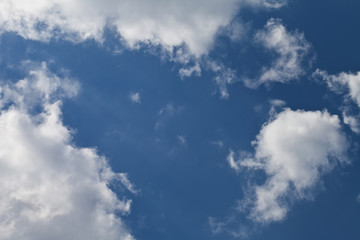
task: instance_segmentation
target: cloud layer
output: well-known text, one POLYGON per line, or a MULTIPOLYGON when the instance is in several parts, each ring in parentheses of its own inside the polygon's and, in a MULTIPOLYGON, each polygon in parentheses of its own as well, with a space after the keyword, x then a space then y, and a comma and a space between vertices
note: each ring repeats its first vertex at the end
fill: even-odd
POLYGON ((339 118, 335 115, 330 115, 327 111, 322 112, 318 111, 313 112, 299 111, 293 111, 289 109, 285 109, 284 111, 275 116, 271 121, 264 125, 253 144, 255 145, 255 154, 242 154, 235 160, 235 152, 230 152, 228 159, 230 166, 234 169, 238 171, 245 168, 264 171, 266 178, 264 185, 254 185, 250 191, 249 199, 245 199, 244 203, 247 204, 253 202, 249 213, 252 220, 262 223, 267 223, 284 219, 293 201, 303 199, 313 198, 313 189, 319 184, 322 175, 329 172, 338 163, 342 164, 347 162, 346 153, 348 145, 345 137, 342 132, 339 118))
POLYGON ((61 97, 66 96, 73 96, 79 88, 78 84, 69 78, 61 78, 49 72, 45 63, 39 66, 30 63, 26 64, 32 69, 27 77, 15 83, 1 83, 0 144, 0 235, 4 240, 23 239, 33 240, 62 239, 95 240, 99 239, 114 240, 120 239, 129 240, 133 238, 121 219, 117 215, 129 213, 131 200, 119 200, 116 195, 109 187, 110 182, 118 180, 132 192, 133 187, 124 174, 114 173, 108 165, 105 158, 97 154, 95 149, 77 147, 71 142, 72 134, 71 130, 64 126, 61 119, 61 97), (42 111, 35 110, 38 106, 42 111))
POLYGON ((277 8, 283 6, 285 1, 249 0, 226 0, 222 1, 210 0, 193 1, 189 0, 158 0, 154 1, 138 0, 108 0, 104 1, 96 0, 35 0, 30 2, 25 0, 0 0, 0 27, 2 31, 13 31, 25 38, 34 40, 47 41, 53 38, 60 38, 75 42, 80 42, 91 38, 101 43, 105 39, 104 32, 107 28, 117 33, 128 47, 135 48, 142 44, 146 44, 160 46, 172 52, 174 48, 185 44, 190 53, 198 57, 208 52, 219 29, 229 24, 241 5, 265 8, 277 8))

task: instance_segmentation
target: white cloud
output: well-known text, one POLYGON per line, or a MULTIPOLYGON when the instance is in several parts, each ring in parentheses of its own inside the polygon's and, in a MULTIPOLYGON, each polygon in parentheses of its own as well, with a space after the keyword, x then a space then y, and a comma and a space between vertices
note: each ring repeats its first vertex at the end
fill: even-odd
POLYGON ((4 107, 5 104, 12 102, 22 109, 31 107, 40 101, 44 100, 49 101, 54 100, 51 98, 71 97, 76 95, 79 90, 79 84, 65 76, 62 78, 50 72, 47 68, 46 63, 35 64, 28 61, 23 63, 24 68, 30 69, 27 78, 20 80, 14 85, 1 84, 0 89, 1 98, 0 101, 0 108, 4 107))
POLYGON ((13 84, 1 84, 0 141, 0 233, 1 239, 8 240, 17 239, 21 240, 70 239, 87 240, 96 239, 120 239, 129 240, 134 239, 118 214, 129 214, 131 201, 125 199, 119 200, 116 195, 108 186, 112 182, 118 180, 131 191, 135 190, 125 175, 114 173, 109 166, 105 158, 97 154, 95 149, 77 147, 72 142, 72 131, 63 124, 61 118, 61 96, 73 96, 78 88, 78 84, 70 80, 61 78, 49 72, 45 63, 31 70, 27 77, 13 84), (43 110, 39 113, 33 113, 35 105, 43 110))
POLYGON ((218 90, 221 99, 228 99, 230 95, 228 91, 228 85, 230 85, 237 81, 237 79, 236 72, 233 70, 224 66, 223 64, 218 63, 214 61, 207 61, 207 66, 211 71, 215 73, 215 75, 214 80, 218 88, 218 90))
POLYGON ((2 32, 13 31, 25 38, 43 41, 59 38, 75 42, 79 42, 89 39, 93 39, 99 42, 104 41, 104 30, 108 28, 113 30, 129 48, 137 48, 142 44, 160 46, 171 52, 176 48, 185 44, 191 54, 198 57, 207 53, 211 47, 219 28, 227 26, 237 12, 240 6, 251 6, 255 8, 277 8, 283 6, 285 1, 249 0, 201 0, 197 1, 187 0, 157 0, 153 1, 141 0, 123 0, 119 1, 111 0, 34 0, 30 2, 26 0, 0 0, 0 27, 2 32))
POLYGON ((349 93, 348 97, 353 101, 360 107, 360 72, 354 73, 349 73, 341 72, 340 74, 336 75, 331 75, 324 71, 317 69, 313 74, 314 79, 315 78, 319 78, 325 81, 330 89, 336 93, 342 93, 346 88, 349 93))
POLYGON ((286 105, 286 102, 284 100, 278 99, 271 99, 270 102, 271 106, 274 107, 282 107, 286 105))
MULTIPOLYGON (((312 198, 314 189, 321 181, 321 176, 330 171, 338 163, 347 163, 346 153, 348 145, 347 140, 342 132, 339 118, 335 115, 330 115, 327 111, 322 112, 318 111, 311 112, 301 111, 293 111, 289 109, 285 109, 284 111, 276 115, 271 121, 264 125, 253 144, 255 147, 255 151, 254 155, 249 154, 241 155, 235 161, 235 154, 232 150, 227 158, 231 167, 237 171, 241 171, 244 168, 263 170, 267 177, 264 184, 251 187, 253 193, 248 196, 253 204, 249 213, 250 218, 256 222, 267 223, 284 219, 293 201, 303 199, 312 198)), ((249 199, 245 199, 245 203, 249 203, 249 199)))
POLYGON ((278 109, 283 108, 286 104, 286 102, 282 100, 278 99, 272 99, 269 101, 271 106, 269 113, 270 117, 275 116, 278 110, 278 109))
POLYGON ((349 115, 344 111, 343 114, 343 120, 344 124, 349 125, 350 128, 354 133, 359 134, 360 134, 360 124, 359 119, 360 118, 349 115))
POLYGON ((268 51, 276 53, 278 56, 269 67, 264 67, 261 72, 260 76, 256 79, 246 79, 245 84, 249 87, 255 88, 262 84, 266 84, 272 82, 276 82, 285 83, 298 78, 304 74, 303 61, 309 50, 310 46, 303 34, 296 31, 292 32, 287 31, 285 27, 279 19, 270 19, 267 23, 264 30, 259 31, 255 36, 255 40, 264 47, 268 51))
POLYGON ((129 95, 129 98, 131 102, 136 103, 141 103, 141 97, 139 92, 133 93, 132 91, 129 95))
POLYGON ((201 68, 199 63, 197 63, 199 62, 195 63, 195 65, 185 68, 187 67, 182 68, 179 70, 179 74, 181 78, 187 77, 191 77, 193 75, 200 76, 201 74, 201 68))
POLYGON ((360 202, 360 193, 357 197, 357 201, 360 202))

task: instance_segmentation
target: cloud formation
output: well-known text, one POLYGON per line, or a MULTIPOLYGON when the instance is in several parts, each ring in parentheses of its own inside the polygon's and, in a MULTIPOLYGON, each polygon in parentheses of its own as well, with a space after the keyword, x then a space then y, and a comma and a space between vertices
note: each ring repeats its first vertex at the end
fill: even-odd
POLYGON ((228 91, 228 85, 230 85, 234 83, 238 80, 237 75, 235 71, 229 68, 224 66, 223 64, 213 61, 208 61, 207 66, 215 75, 214 80, 218 88, 218 92, 220 96, 220 99, 228 99, 230 95, 228 91))
POLYGON ((353 132, 357 134, 360 134, 360 126, 359 117, 352 116, 347 114, 346 111, 343 111, 343 120, 344 124, 348 125, 353 132))
POLYGON ((318 69, 313 73, 313 77, 319 79, 319 78, 326 82, 330 90, 331 90, 336 93, 342 93, 345 91, 349 92, 348 93, 347 97, 349 98, 360 107, 360 72, 354 73, 348 73, 342 72, 336 75, 333 75, 329 74, 325 71, 318 69))
POLYGON ((119 200, 116 195, 108 186, 114 181, 119 181, 133 193, 134 188, 127 178, 126 174, 118 174, 113 172, 104 157, 98 155, 95 149, 77 147, 72 142, 72 131, 63 124, 61 118, 61 99, 65 96, 74 96, 79 88, 78 84, 69 78, 62 78, 50 72, 44 62, 39 66, 32 63, 27 64, 32 69, 27 77, 15 83, 1 83, 0 139, 0 235, 3 240, 24 239, 32 240, 59 239, 97 240, 102 239, 113 240, 117 239, 132 240, 132 236, 119 216, 130 212, 131 200, 119 200), (35 110, 39 107, 41 111, 35 110))
POLYGON ((298 78, 305 73, 303 62, 309 51, 310 45, 306 40, 303 33, 296 32, 289 32, 279 19, 270 19, 265 26, 266 27, 255 34, 255 41, 258 43, 268 51, 277 55, 277 57, 270 66, 264 67, 261 71, 260 76, 255 79, 245 79, 245 84, 249 87, 255 88, 262 84, 267 84, 273 82, 285 83, 298 78))
POLYGON ((313 190, 321 181, 321 176, 331 171, 336 164, 343 164, 347 162, 346 152, 348 147, 347 140, 342 131, 339 118, 335 115, 331 115, 326 111, 294 111, 286 108, 284 111, 276 115, 266 124, 263 127, 253 143, 255 147, 255 154, 245 153, 241 153, 237 158, 232 150, 228 156, 228 161, 233 170, 240 171, 245 168, 255 170, 260 170, 264 172, 266 176, 265 184, 252 186, 249 193, 248 199, 244 199, 242 209, 250 207, 249 216, 253 221, 261 223, 268 223, 284 219, 291 205, 295 200, 308 199, 313 197, 313 190))
POLYGON ((141 97, 139 92, 132 92, 129 94, 129 98, 131 102, 136 103, 141 103, 141 97))
POLYGON ((132 49, 144 45, 160 46, 170 52, 176 47, 186 46, 190 54, 199 57, 207 53, 211 47, 219 28, 227 26, 241 6, 250 6, 259 8, 278 8, 284 5, 286 1, 278 0, 226 0, 222 1, 212 0, 202 0, 198 1, 186 0, 157 0, 153 1, 139 0, 123 0, 119 1, 111 0, 102 1, 98 0, 87 1, 83 0, 35 0, 30 2, 26 0, 0 0, 0 25, 1 31, 12 31, 27 39, 46 41, 59 38, 75 42, 81 42, 89 39, 93 39, 101 43, 105 38, 104 31, 109 28, 118 35, 126 46, 132 49))

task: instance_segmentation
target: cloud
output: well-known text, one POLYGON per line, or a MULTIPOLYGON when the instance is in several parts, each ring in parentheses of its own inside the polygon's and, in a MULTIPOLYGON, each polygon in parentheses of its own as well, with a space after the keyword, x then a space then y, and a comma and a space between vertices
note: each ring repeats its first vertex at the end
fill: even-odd
POLYGON ((228 85, 230 85, 234 83, 238 80, 235 71, 229 68, 224 66, 223 64, 213 61, 209 60, 207 63, 207 67, 213 72, 215 73, 214 81, 218 88, 218 93, 220 94, 220 98, 223 99, 228 99, 230 95, 228 91, 228 85))
POLYGON ((186 137, 181 135, 177 135, 178 142, 182 145, 185 146, 187 145, 186 137))
POLYGON ((283 108, 286 104, 287 103, 283 100, 277 99, 271 99, 269 102, 271 106, 269 113, 269 114, 271 117, 276 115, 277 111, 279 110, 277 109, 283 108))
POLYGON ((357 197, 357 200, 360 204, 360 193, 357 197))
POLYGON ((139 92, 133 93, 132 91, 129 95, 129 98, 131 102, 136 103, 141 103, 141 97, 139 92))
POLYGON ((209 217, 209 221, 210 229, 213 234, 218 234, 224 231, 223 230, 223 229, 226 225, 226 224, 221 222, 217 222, 215 218, 211 217, 209 217))
POLYGON ((360 126, 359 117, 355 117, 347 114, 346 111, 343 111, 343 120, 344 124, 349 125, 350 128, 354 133, 359 134, 360 134, 360 126))
POLYGON ((246 153, 242 153, 236 158, 235 153, 231 150, 228 156, 228 161, 231 167, 237 171, 241 171, 245 168, 255 170, 260 170, 265 173, 266 179, 265 184, 250 187, 248 199, 244 199, 245 208, 249 208, 249 216, 253 221, 261 223, 268 223, 284 219, 291 206, 294 201, 304 199, 308 199, 314 197, 314 189, 321 181, 321 176, 331 171, 336 164, 342 164, 347 163, 346 151, 348 147, 347 140, 343 134, 338 116, 334 115, 330 115, 327 111, 295 111, 286 109, 273 117, 268 123, 264 125, 253 143, 255 150, 254 154, 246 153))
POLYGON ((22 109, 30 108, 42 101, 52 101, 56 98, 71 97, 75 96, 79 90, 79 86, 78 82, 72 80, 66 76, 62 78, 50 72, 47 67, 46 63, 36 64, 26 60, 23 64, 24 68, 28 69, 29 74, 26 78, 19 81, 14 85, 3 84, 0 88, 1 99, 0 100, 0 109, 10 102, 22 109))
POLYGON ((348 93, 347 97, 348 97, 360 107, 360 72, 354 73, 348 73, 342 72, 337 75, 331 75, 329 74, 325 71, 318 69, 311 75, 316 79, 321 79, 326 82, 330 90, 334 91, 334 92, 339 94, 345 92, 343 91, 348 91, 348 93))
POLYGON ((224 142, 220 140, 216 140, 218 141, 210 141, 209 144, 216 146, 220 148, 224 147, 224 142))
POLYGON ((246 38, 248 34, 251 27, 251 24, 242 22, 241 19, 235 18, 231 23, 221 29, 219 34, 222 36, 226 36, 230 39, 232 43, 238 43, 246 38))
POLYGON ((268 51, 277 55, 277 57, 270 66, 263 68, 259 77, 255 79, 245 79, 245 84, 249 87, 255 88, 262 84, 267 84, 273 82, 287 83, 292 80, 297 79, 305 72, 303 65, 303 62, 309 51, 310 47, 303 34, 296 31, 294 32, 289 32, 282 23, 281 20, 272 18, 267 23, 264 29, 256 33, 255 40, 258 43, 268 51))
POLYGON ((171 103, 168 103, 166 106, 161 108, 158 113, 158 119, 155 124, 154 128, 155 130, 159 130, 162 126, 164 126, 166 121, 170 118, 174 117, 175 115, 179 115, 184 109, 186 107, 182 106, 175 106, 171 103))
POLYGON ((79 84, 68 78, 62 78, 50 72, 44 62, 39 66, 33 63, 28 62, 28 66, 35 69, 30 71, 27 77, 15 83, 1 83, 0 143, 0 235, 3 240, 18 239, 38 240, 53 239, 76 239, 80 240, 103 239, 120 239, 129 240, 133 238, 119 214, 128 214, 131 206, 131 200, 119 200, 117 196, 109 187, 112 182, 117 181, 123 183, 125 188, 134 191, 133 187, 127 178, 126 174, 119 174, 112 171, 105 158, 97 154, 95 149, 77 147, 72 142, 72 131, 64 125, 61 119, 61 99, 65 96, 74 96, 79 88, 79 84))
POLYGON ((199 57, 207 54, 211 47, 219 29, 229 24, 241 6, 250 6, 254 8, 278 8, 284 5, 285 1, 249 0, 227 0, 223 1, 211 0, 201 0, 197 1, 187 0, 172 0, 168 1, 162 0, 149 1, 145 0, 123 0, 119 1, 111 0, 102 1, 98 0, 89 1, 85 0, 35 0, 30 2, 26 0, 0 0, 0 27, 2 31, 14 32, 27 39, 46 41, 53 39, 63 39, 74 42, 81 42, 89 39, 93 39, 101 44, 105 39, 105 30, 109 29, 117 35, 129 49, 136 49, 143 45, 160 46, 170 52, 176 47, 186 46, 190 54, 199 57))
POLYGON ((187 77, 191 77, 193 75, 200 76, 201 74, 201 68, 199 63, 197 62, 198 63, 194 63, 196 64, 190 67, 186 67, 182 68, 179 70, 179 74, 181 78, 187 77))

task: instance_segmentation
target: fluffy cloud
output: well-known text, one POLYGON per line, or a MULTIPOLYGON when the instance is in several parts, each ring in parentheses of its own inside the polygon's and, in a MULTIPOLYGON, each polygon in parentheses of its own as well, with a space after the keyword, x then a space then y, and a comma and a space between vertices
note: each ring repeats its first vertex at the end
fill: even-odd
POLYGON ((0 237, 5 240, 20 239, 36 240, 55 239, 77 239, 81 240, 102 239, 120 239, 129 240, 133 238, 118 214, 129 214, 131 200, 119 200, 114 192, 108 187, 114 180, 122 182, 125 187, 134 192, 134 188, 127 178, 126 174, 117 174, 112 171, 104 157, 98 155, 94 149, 75 147, 71 140, 73 132, 63 125, 61 118, 61 97, 66 96, 73 96, 78 90, 78 84, 68 78, 61 78, 48 71, 45 62, 40 66, 31 65, 36 68, 29 72, 29 76, 15 83, 1 83, 0 144, 0 237), (43 110, 38 112, 38 106, 43 110))
POLYGON ((207 53, 210 49, 219 28, 227 26, 241 5, 266 8, 277 8, 283 6, 286 1, 276 0, 202 0, 198 1, 186 0, 158 0, 154 1, 138 0, 108 0, 104 1, 98 0, 34 0, 30 2, 26 0, 0 0, 0 25, 1 31, 13 31, 25 38, 43 41, 48 41, 53 38, 62 38, 70 41, 79 42, 89 39, 93 39, 99 42, 104 41, 104 29, 109 28, 115 31, 129 48, 138 48, 140 44, 158 45, 172 52, 174 48, 185 44, 191 53, 197 57, 207 53))
POLYGON ((327 111, 322 112, 318 111, 311 112, 301 111, 293 111, 289 109, 285 109, 284 111, 274 116, 268 123, 264 125, 254 142, 255 150, 255 154, 243 153, 235 160, 235 153, 231 151, 228 158, 231 167, 239 172, 244 168, 264 171, 266 178, 265 184, 253 186, 249 198, 244 200, 245 204, 252 204, 249 214, 251 219, 257 222, 263 223, 267 223, 284 219, 293 201, 303 199, 312 198, 314 188, 319 184, 322 175, 329 172, 337 164, 342 164, 347 162, 346 153, 348 145, 345 137, 342 132, 339 118, 335 115, 330 115, 327 111))
POLYGON ((343 120, 344 124, 348 125, 353 132, 357 134, 360 134, 360 126, 359 117, 352 116, 347 114, 345 110, 343 113, 343 120))
POLYGON ((277 57, 270 66, 263 68, 260 75, 257 79, 246 79, 245 84, 249 87, 255 88, 262 84, 273 82, 285 83, 298 78, 304 73, 303 65, 304 57, 308 54, 310 47, 303 34, 298 32, 288 32, 279 19, 270 19, 263 30, 259 31, 255 36, 255 41, 257 42, 268 51, 276 53, 277 57))
POLYGON ((337 93, 343 93, 345 90, 348 91, 348 97, 353 101, 360 107, 360 72, 354 73, 349 73, 341 72, 340 74, 336 75, 331 75, 324 71, 317 69, 313 74, 314 79, 315 78, 319 78, 326 82, 329 88, 333 91, 337 93))

